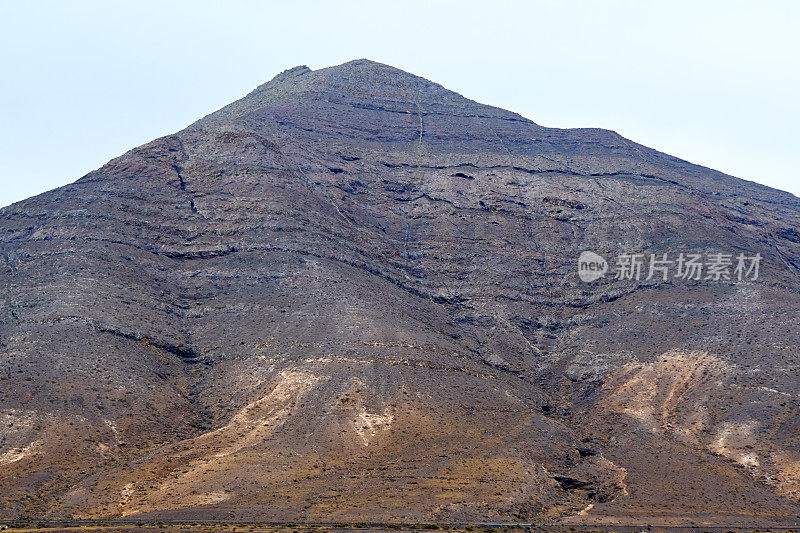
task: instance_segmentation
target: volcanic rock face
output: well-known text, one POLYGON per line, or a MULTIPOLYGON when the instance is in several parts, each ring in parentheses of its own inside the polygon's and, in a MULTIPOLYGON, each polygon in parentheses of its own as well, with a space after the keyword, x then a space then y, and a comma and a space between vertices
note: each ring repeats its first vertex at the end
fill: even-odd
POLYGON ((0 517, 167 517, 299 520, 474 521, 558 519, 581 523, 707 520, 730 523, 777 523, 800 514, 800 380, 797 376, 800 248, 800 199, 656 152, 603 129, 547 129, 511 112, 472 102, 432 82, 369 60, 314 71, 302 66, 286 71, 243 98, 179 132, 134 149, 77 182, 0 210, 0 517), (617 254, 740 253, 763 256, 758 280, 615 279, 612 272, 592 284, 579 281, 576 259, 586 249, 611 259, 617 254))

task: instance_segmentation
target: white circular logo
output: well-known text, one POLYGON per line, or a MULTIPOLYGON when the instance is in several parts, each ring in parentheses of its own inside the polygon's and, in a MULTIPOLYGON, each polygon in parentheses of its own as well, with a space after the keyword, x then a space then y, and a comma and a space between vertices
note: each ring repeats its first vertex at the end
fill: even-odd
POLYGON ((578 270, 579 278, 584 282, 592 282, 603 277, 608 272, 608 264, 603 257, 593 252, 585 251, 580 254, 578 261, 578 270))

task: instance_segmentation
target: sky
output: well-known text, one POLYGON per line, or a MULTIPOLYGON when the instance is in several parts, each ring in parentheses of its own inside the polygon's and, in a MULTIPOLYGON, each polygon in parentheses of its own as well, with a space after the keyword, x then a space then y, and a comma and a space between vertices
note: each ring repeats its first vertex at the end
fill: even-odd
POLYGON ((315 69, 366 57, 421 75, 479 102, 509 109, 549 127, 602 127, 672 155, 740 177, 800 195, 800 150, 795 146, 800 112, 800 2, 564 0, 518 1, 293 1, 35 1, 0 0, 0 207, 75 180, 131 148, 180 129, 243 95, 283 70, 303 64, 315 69))

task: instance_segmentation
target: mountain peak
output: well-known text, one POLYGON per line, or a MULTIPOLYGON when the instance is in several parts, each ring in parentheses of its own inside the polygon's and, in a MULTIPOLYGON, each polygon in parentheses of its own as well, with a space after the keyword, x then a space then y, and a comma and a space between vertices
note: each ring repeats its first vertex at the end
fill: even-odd
POLYGON ((347 101, 351 104, 364 105, 368 102, 372 104, 407 104, 411 106, 446 106, 463 109, 468 108, 472 114, 496 114, 500 111, 503 115, 521 118, 514 113, 478 103, 425 78, 386 64, 367 59, 361 58, 333 66, 314 70, 303 64, 283 71, 245 96, 201 120, 198 124, 205 126, 233 120, 263 108, 292 101, 307 100, 347 101))
POLYGON ((800 204, 797 198, 743 182, 643 147, 604 130, 543 128, 510 112, 474 102, 421 77, 367 59, 327 68, 293 67, 191 128, 133 149, 77 182, 0 210, 0 519, 67 517, 138 520, 429 523, 542 523, 597 526, 717 521, 735 529, 790 528, 800 514, 796 412, 800 409, 796 346, 800 345, 800 204), (599 280, 585 281, 578 271, 588 250, 604 264, 599 280), (738 258, 747 255, 751 271, 736 274, 738 258))

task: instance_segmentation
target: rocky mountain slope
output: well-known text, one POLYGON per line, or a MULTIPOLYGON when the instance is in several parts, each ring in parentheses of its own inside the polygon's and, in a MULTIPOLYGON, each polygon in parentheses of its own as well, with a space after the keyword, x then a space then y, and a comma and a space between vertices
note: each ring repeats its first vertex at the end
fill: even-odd
POLYGON ((485 522, 550 520, 573 523, 682 523, 767 524, 792 522, 800 513, 800 382, 797 359, 800 342, 800 199, 682 161, 600 129, 548 129, 514 113, 474 102, 425 79, 368 60, 313 71, 303 66, 287 70, 243 98, 177 133, 138 147, 74 183, 0 210, 0 517, 106 517, 485 522), (616 255, 731 254, 762 255, 759 276, 715 280, 613 275, 616 255), (610 260, 610 273, 591 284, 579 280, 578 256, 588 249, 610 260))

